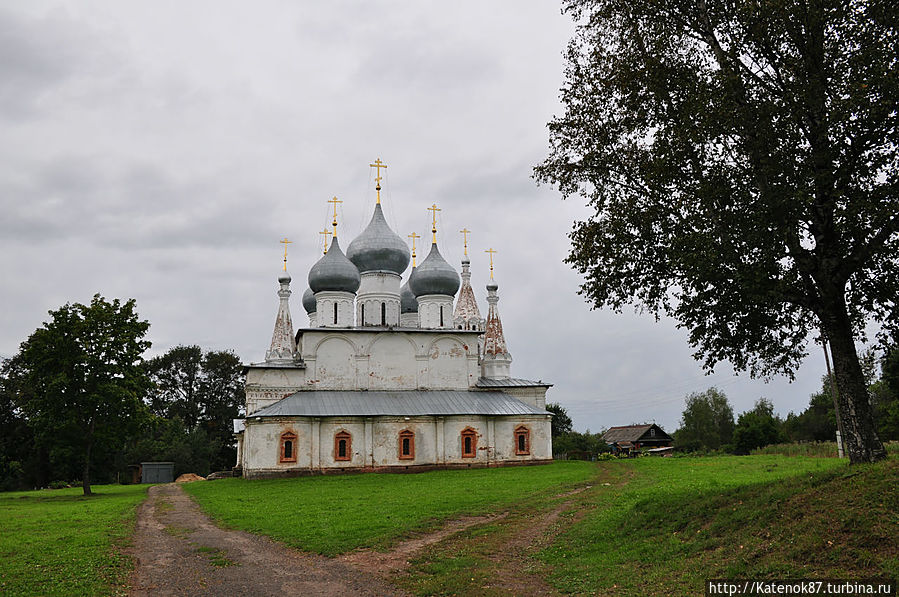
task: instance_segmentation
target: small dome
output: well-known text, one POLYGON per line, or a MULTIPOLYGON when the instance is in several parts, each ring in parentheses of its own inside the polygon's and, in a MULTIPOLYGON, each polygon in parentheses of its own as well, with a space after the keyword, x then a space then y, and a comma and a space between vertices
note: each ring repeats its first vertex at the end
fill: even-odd
POLYGON ((347 256, 357 268, 360 273, 375 271, 386 271, 401 274, 407 269, 410 259, 410 252, 405 242, 394 232, 389 227, 384 217, 380 203, 376 205, 372 219, 364 231, 350 243, 347 252, 347 256))
POLYGON ((291 281, 291 277, 287 271, 286 270, 282 270, 279 274, 278 279, 279 283, 289 284, 291 281))
POLYGON ((418 303, 416 298, 410 287, 410 283, 418 268, 413 267, 407 281, 401 288, 400 294, 401 308, 401 313, 418 313, 418 303))
POLYGON ((309 286, 314 293, 322 291, 339 291, 355 293, 360 284, 360 275, 353 263, 349 261, 340 249, 337 238, 334 238, 328 251, 311 269, 308 276, 309 286))
POLYGON ((409 283, 410 288, 416 297, 432 294, 454 296, 460 286, 460 276, 444 259, 439 252, 435 242, 428 255, 416 269, 415 276, 410 278, 409 283))
POLYGON ((314 297, 314 294, 311 288, 307 288, 302 297, 302 304, 307 314, 316 313, 316 301, 314 297))

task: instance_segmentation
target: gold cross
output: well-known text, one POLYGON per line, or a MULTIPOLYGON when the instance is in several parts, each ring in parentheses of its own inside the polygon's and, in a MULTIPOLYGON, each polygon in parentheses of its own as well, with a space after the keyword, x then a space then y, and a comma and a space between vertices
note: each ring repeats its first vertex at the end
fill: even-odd
POLYGON ((432 243, 436 244, 436 215, 438 211, 443 211, 439 208, 437 208, 436 204, 432 204, 432 207, 426 208, 432 212, 433 219, 432 220, 432 243))
POLYGON ((464 240, 464 254, 467 258, 467 234, 471 232, 471 231, 466 228, 464 228, 459 232, 463 234, 464 240))
POLYGON ((489 253, 490 259, 490 279, 492 280, 494 279, 493 274, 493 255, 498 251, 496 251, 491 248, 484 251, 488 253, 489 253))
POLYGON ((325 227, 323 230, 318 233, 323 236, 323 254, 326 254, 328 250, 328 237, 333 233, 325 227))
POLYGON ((286 273, 287 269, 287 244, 289 244, 293 242, 294 241, 289 241, 286 237, 278 242, 282 244, 284 244, 284 254, 283 261, 284 263, 283 268, 286 273))
POLYGON ((374 161, 376 162, 369 165, 376 168, 376 179, 377 203, 380 204, 380 193, 381 187, 380 183, 382 179, 380 175, 380 169, 383 168, 387 169, 387 165, 385 164, 379 158, 374 161))
POLYGON ((412 239, 412 252, 413 268, 416 267, 416 239, 420 238, 422 237, 414 232, 407 236, 412 239))
POLYGON ((342 200, 338 200, 336 196, 327 202, 333 204, 334 209, 333 218, 332 224, 334 229, 333 236, 335 239, 337 236, 337 204, 342 203, 342 200))

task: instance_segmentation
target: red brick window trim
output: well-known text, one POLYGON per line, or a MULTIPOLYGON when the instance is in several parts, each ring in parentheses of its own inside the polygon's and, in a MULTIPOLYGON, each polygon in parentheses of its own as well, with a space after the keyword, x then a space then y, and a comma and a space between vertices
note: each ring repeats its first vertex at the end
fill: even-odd
POLYGON ((461 432, 461 436, 462 458, 472 458, 476 457, 477 443, 477 433, 474 429, 467 427, 461 432))
POLYGON ((280 463, 293 463, 297 462, 297 435, 291 431, 286 431, 280 435, 279 460, 280 463))
POLYGON ((415 442, 414 433, 407 429, 400 432, 399 437, 399 460, 414 460, 415 456, 415 442))
POLYGON ((516 455, 530 455, 530 431, 528 427, 522 425, 515 429, 515 445, 516 455))
POLYGON ((351 446, 352 439, 351 434, 343 430, 335 434, 334 443, 334 459, 337 461, 350 461, 352 457, 351 446))

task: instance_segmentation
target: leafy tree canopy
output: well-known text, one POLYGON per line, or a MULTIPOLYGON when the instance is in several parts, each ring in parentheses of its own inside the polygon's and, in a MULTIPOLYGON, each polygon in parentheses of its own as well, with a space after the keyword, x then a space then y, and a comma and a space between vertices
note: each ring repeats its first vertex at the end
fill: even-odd
POLYGON ((740 415, 733 435, 735 454, 749 454, 751 450, 772 444, 783 443, 786 439, 782 431, 782 421, 774 414, 773 405, 769 400, 762 398, 756 402, 754 409, 745 412, 740 415))
POLYGON ((144 339, 150 323, 139 319, 133 299, 122 303, 118 298, 110 302, 96 294, 89 305, 71 303, 49 313, 52 318, 22 343, 19 353, 13 358, 16 372, 16 401, 34 430, 37 442, 61 451, 67 458, 81 463, 84 495, 90 495, 91 463, 97 452, 114 449, 139 429, 147 414, 142 401, 148 386, 148 379, 142 367, 142 355, 151 343, 144 339))
POLYGON ((568 414, 566 409, 557 403, 546 403, 546 410, 554 414, 551 424, 551 436, 553 440, 564 433, 572 432, 572 421, 568 414))
POLYGON ((688 450, 696 450, 700 449, 715 450, 720 449, 731 442, 734 428, 734 415, 733 410, 725 394, 716 388, 710 388, 704 392, 690 394, 686 399, 686 407, 682 414, 680 427, 675 433, 676 444, 680 448, 688 450))
POLYGON ((755 375, 792 374, 806 353, 806 339, 820 329, 830 342, 851 462, 872 461, 886 456, 875 430, 855 343, 869 319, 891 328, 897 325, 899 226, 897 211, 899 104, 899 24, 893 3, 884 0, 777 3, 664 0, 565 0, 564 6, 579 25, 568 48, 566 78, 562 91, 564 113, 549 124, 551 153, 535 172, 538 181, 556 184, 564 195, 584 194, 596 213, 574 226, 569 262, 586 277, 581 292, 597 307, 622 308, 626 303, 674 317, 688 331, 697 356, 708 369, 723 359, 755 375))

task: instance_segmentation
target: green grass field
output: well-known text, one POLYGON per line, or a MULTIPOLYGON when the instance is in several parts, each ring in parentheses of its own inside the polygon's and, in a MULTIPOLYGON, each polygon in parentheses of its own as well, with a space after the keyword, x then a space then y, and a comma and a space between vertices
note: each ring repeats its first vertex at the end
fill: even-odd
POLYGON ((83 497, 81 488, 24 492, 0 493, 0 595, 105 595, 120 592, 133 563, 120 551, 132 532, 136 507, 146 497, 147 485, 132 486, 93 486, 95 496, 83 497))
POLYGON ((229 479, 206 483, 185 484, 184 488, 214 518, 228 526, 269 536, 297 548, 333 556, 360 547, 381 548, 412 532, 433 528, 453 517, 497 511, 520 501, 545 499, 569 487, 588 482, 595 474, 595 464, 575 461, 555 463, 543 466, 438 471, 416 474, 376 474, 248 481, 241 479, 229 479))

